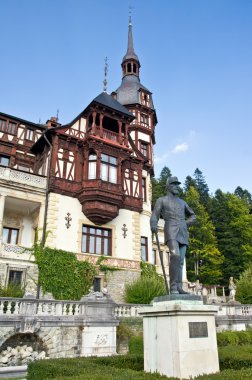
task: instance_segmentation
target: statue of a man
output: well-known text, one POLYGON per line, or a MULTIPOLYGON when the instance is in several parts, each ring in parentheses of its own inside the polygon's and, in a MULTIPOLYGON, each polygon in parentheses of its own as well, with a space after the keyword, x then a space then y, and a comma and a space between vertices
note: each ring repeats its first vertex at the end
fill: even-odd
POLYGON ((182 276, 184 260, 188 243, 188 232, 187 227, 195 222, 196 217, 192 209, 188 206, 186 202, 177 197, 180 183, 177 177, 169 177, 166 185, 167 195, 159 198, 156 202, 150 221, 151 231, 157 233, 158 231, 158 221, 161 215, 165 222, 164 231, 165 243, 169 247, 170 257, 169 275, 170 279, 170 290, 171 294, 186 294, 182 287, 182 276))

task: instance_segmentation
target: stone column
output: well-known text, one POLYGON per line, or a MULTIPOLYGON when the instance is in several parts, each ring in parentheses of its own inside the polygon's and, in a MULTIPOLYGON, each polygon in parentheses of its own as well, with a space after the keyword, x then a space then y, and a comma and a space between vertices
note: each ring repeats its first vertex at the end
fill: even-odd
POLYGON ((4 214, 5 200, 6 196, 5 195, 1 195, 0 198, 0 244, 2 244, 2 238, 3 222, 4 214))

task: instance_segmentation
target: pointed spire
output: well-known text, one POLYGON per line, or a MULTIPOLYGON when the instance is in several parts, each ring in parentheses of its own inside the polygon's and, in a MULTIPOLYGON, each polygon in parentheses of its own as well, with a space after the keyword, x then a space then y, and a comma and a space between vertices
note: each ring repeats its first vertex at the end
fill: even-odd
POLYGON ((133 43, 132 23, 131 13, 129 17, 128 35, 128 43, 126 55, 123 58, 123 63, 125 60, 134 59, 139 62, 138 56, 136 54, 134 50, 133 43))

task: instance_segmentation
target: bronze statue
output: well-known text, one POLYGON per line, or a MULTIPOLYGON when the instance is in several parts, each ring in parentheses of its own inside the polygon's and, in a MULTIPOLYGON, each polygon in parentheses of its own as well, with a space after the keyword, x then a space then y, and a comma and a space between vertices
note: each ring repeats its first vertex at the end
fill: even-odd
POLYGON ((169 275, 170 279, 170 293, 173 294, 179 293, 180 294, 187 294, 182 287, 182 276, 184 260, 188 243, 188 232, 187 227, 195 222, 196 217, 192 209, 188 206, 186 202, 177 197, 179 190, 179 182, 177 177, 168 177, 166 188, 167 190, 167 195, 159 198, 156 202, 150 221, 151 231, 157 234, 158 228, 158 221, 161 216, 165 221, 164 233, 165 241, 169 249, 170 255, 169 275))

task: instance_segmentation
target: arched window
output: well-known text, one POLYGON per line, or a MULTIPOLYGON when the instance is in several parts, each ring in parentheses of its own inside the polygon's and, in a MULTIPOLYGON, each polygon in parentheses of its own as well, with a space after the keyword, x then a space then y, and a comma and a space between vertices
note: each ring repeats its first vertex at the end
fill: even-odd
POLYGON ((131 71, 131 63, 128 63, 127 66, 127 72, 130 73, 131 71))
POLYGON ((133 67, 133 72, 136 73, 136 64, 134 62, 133 67))
POLYGON ((97 155, 94 153, 90 153, 89 156, 88 175, 88 179, 96 179, 97 162, 97 155))

